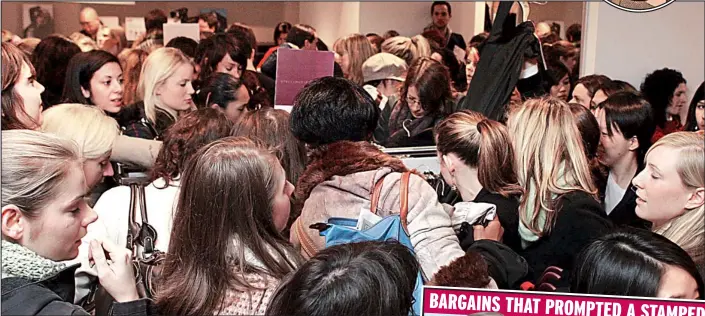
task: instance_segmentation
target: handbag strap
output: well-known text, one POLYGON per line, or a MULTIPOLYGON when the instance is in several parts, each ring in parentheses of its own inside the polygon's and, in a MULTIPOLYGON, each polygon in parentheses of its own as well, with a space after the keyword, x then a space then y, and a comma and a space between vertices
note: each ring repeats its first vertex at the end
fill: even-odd
MULTIPOLYGON (((409 184, 411 172, 408 171, 403 173, 401 177, 400 190, 400 208, 399 210, 402 223, 404 229, 408 235, 407 226, 408 204, 408 196, 409 184)), ((370 211, 374 214, 376 214, 378 206, 382 188, 384 177, 378 180, 374 187, 372 191, 371 198, 371 206, 370 211)))
POLYGON ((155 247, 155 243, 157 236, 156 230, 148 223, 148 219, 146 203, 145 186, 141 184, 134 183, 130 185, 130 199, 128 219, 128 227, 126 248, 130 249, 132 252, 132 259, 137 258, 137 245, 143 246, 143 255, 149 256, 156 251, 155 247), (137 210, 135 208, 140 207, 141 223, 138 223, 135 218, 137 210))
POLYGON ((155 242, 157 238, 157 233, 155 229, 149 224, 147 212, 146 202, 145 185, 139 185, 139 201, 141 212, 141 220, 142 222, 140 234, 140 243, 144 248, 144 257, 150 256, 155 250, 155 242))
POLYGON ((130 184, 130 197, 128 218, 127 237, 126 248, 132 250, 133 258, 135 254, 135 245, 139 236, 141 230, 141 226, 136 222, 135 217, 136 210, 135 209, 137 206, 137 195, 138 193, 137 184, 130 184))
POLYGON ((295 222, 294 226, 295 230, 294 230, 299 239, 301 247, 309 258, 311 258, 318 252, 313 241, 309 235, 305 232, 300 216, 295 222))

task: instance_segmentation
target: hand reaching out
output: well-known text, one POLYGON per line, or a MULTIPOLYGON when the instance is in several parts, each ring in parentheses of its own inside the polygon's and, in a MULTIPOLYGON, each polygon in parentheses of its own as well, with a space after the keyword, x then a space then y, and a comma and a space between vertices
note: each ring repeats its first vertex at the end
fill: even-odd
POLYGON ((475 241, 483 239, 493 240, 496 241, 501 242, 503 236, 504 230, 499 221, 497 216, 496 218, 487 224, 486 228, 481 225, 473 225, 473 233, 475 241))
POLYGON ((93 239, 90 244, 89 260, 94 261, 100 283, 117 302, 126 302, 139 299, 137 292, 132 262, 131 257, 131 253, 125 248, 120 247, 108 241, 99 242, 93 239), (109 257, 106 257, 106 252, 109 257))

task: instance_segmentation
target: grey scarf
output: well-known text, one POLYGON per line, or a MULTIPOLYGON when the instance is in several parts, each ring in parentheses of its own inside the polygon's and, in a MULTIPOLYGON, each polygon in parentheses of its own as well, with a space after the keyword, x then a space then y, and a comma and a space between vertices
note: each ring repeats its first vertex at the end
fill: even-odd
POLYGON ((49 277, 56 274, 66 268, 66 265, 40 256, 34 252, 20 245, 2 239, 2 278, 13 277, 19 277, 27 279, 31 281, 38 281, 49 277))

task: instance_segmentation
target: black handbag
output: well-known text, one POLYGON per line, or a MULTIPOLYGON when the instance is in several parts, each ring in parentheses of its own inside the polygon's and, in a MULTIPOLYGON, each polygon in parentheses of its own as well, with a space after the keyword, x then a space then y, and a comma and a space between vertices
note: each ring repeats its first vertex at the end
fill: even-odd
MULTIPOLYGON (((128 221, 128 229, 126 247, 132 251, 132 258, 136 284, 138 294, 140 298, 153 298, 155 294, 156 283, 154 282, 159 278, 165 259, 165 253, 155 249, 154 245, 157 238, 157 232, 148 222, 145 197, 145 190, 144 185, 133 183, 130 187, 131 194, 128 221), (135 220, 136 208, 139 206, 141 214, 141 224, 135 220), (142 251, 138 251, 138 246, 142 246, 142 251)), ((83 307, 89 312, 94 310, 96 315, 109 315, 114 299, 97 281, 95 287, 87 301, 89 302, 83 307)))

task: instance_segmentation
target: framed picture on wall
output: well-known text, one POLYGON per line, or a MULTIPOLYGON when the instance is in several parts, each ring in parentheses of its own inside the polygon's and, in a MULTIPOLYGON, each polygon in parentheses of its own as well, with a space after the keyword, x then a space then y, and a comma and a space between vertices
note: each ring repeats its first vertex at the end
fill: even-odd
POLYGON ((23 37, 25 38, 32 37, 42 39, 54 33, 53 10, 53 5, 49 4, 23 4, 22 8, 23 26, 23 37))

